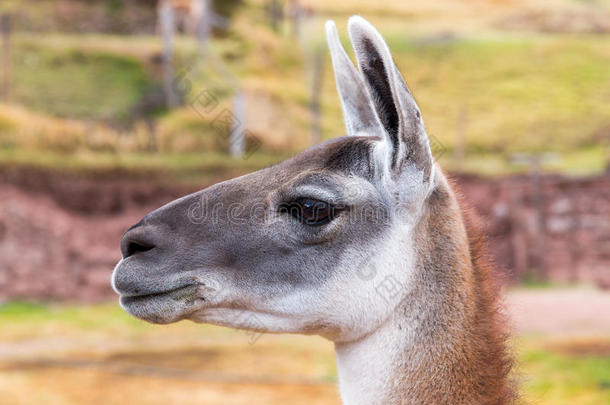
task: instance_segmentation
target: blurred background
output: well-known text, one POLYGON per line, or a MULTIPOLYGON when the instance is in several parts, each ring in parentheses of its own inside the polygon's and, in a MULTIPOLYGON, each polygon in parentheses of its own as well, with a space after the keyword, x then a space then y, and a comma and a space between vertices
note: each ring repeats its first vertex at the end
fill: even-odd
POLYGON ((183 402, 209 404, 339 404, 332 344, 317 337, 261 335, 185 322, 157 327, 130 318, 119 308, 109 284, 112 268, 120 257, 118 242, 124 230, 151 210, 175 198, 214 183, 276 163, 313 144, 345 133, 324 35, 324 20, 334 18, 349 50, 345 28, 348 16, 361 13, 383 33, 424 114, 435 157, 459 186, 486 229, 514 329, 515 374, 526 400, 536 404, 610 404, 610 0, 440 0, 435 2, 354 0, 2 0, 0 7, 0 396, 2 404, 170 404, 183 402))

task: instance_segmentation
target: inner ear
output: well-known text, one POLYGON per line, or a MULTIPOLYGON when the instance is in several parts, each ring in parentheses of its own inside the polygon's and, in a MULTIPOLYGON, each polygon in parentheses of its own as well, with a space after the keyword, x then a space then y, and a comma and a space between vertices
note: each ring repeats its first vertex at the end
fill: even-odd
POLYGON ((399 115, 393 98, 387 71, 381 56, 372 42, 367 38, 363 38, 361 45, 366 57, 362 62, 360 67, 368 85, 379 117, 382 124, 390 136, 392 141, 393 145, 398 145, 399 121, 399 115))

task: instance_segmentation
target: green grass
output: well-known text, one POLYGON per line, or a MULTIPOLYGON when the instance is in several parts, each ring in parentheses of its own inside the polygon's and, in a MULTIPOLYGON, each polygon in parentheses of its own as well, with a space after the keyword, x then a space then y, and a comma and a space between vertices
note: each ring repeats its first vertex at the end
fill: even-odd
POLYGON ((46 312, 47 308, 45 305, 38 303, 23 301, 14 301, 16 302, 5 303, 0 305, 0 316, 5 320, 13 319, 18 318, 32 314, 42 314, 46 312))
POLYGON ((610 404, 610 357, 594 356, 588 355, 584 356, 568 355, 559 354, 550 350, 531 345, 521 352, 519 358, 519 371, 521 375, 524 397, 528 403, 566 405, 572 404, 585 405, 595 405, 610 404))
POLYGON ((27 36, 16 39, 13 54, 13 90, 14 100, 34 110, 62 117, 96 120, 123 120, 128 118, 129 110, 142 96, 152 81, 141 62, 136 57, 102 51, 88 50, 83 46, 79 49, 55 47, 27 36))
POLYGON ((65 326, 75 326, 82 330, 86 330, 94 328, 99 328, 105 324, 124 324, 127 319, 123 316, 124 314, 118 305, 70 306, 53 306, 30 302, 18 301, 0 305, 0 318, 5 324, 9 324, 14 328, 28 324, 38 324, 43 327, 49 324, 61 324, 65 326))
MULTIPOLYGON (((443 44, 415 45, 403 36, 389 34, 387 38, 396 61, 420 104, 429 134, 437 138, 451 154, 455 144, 456 131, 460 115, 465 116, 464 121, 467 157, 480 155, 504 157, 516 152, 539 152, 552 151, 569 156, 577 151, 587 157, 555 163, 555 167, 564 167, 577 170, 583 164, 600 168, 600 144, 610 144, 610 110, 610 40, 604 37, 531 36, 527 38, 495 37, 491 39, 466 38, 443 44), (595 163, 589 164, 588 157, 592 157, 595 163)), ((332 77, 329 69, 325 96, 328 110, 340 118, 332 77)), ((333 119, 328 127, 328 135, 341 130, 341 119, 333 119)))
POLYGON ((33 152, 10 149, 0 150, 0 162, 4 164, 22 165, 30 162, 35 166, 43 167, 52 166, 59 169, 73 169, 77 170, 96 169, 102 170, 115 168, 128 170, 132 169, 177 171, 227 169, 253 170, 271 165, 283 160, 286 156, 276 154, 258 153, 242 158, 232 158, 223 153, 217 152, 198 153, 168 154, 139 152, 127 153, 97 152, 93 153, 85 151, 72 154, 33 152))
POLYGON ((0 331, 0 342, 15 342, 27 340, 53 338, 59 334, 68 341, 73 340, 85 340, 95 338, 125 340, 136 338, 150 338, 164 336, 175 337, 178 341, 181 336, 185 341, 194 338, 209 336, 213 338, 217 336, 230 336, 241 333, 230 329, 197 324, 185 321, 163 328, 135 319, 122 310, 116 301, 94 304, 46 304, 17 301, 0 304, 0 321, 3 327, 0 331))
POLYGON ((0 149, 0 167, 8 167, 17 168, 22 167, 75 173, 100 175, 116 173, 122 173, 126 176, 138 177, 143 175, 164 180, 177 181, 188 184, 206 184, 228 178, 235 177, 275 164, 285 159, 288 155, 257 152, 246 158, 231 158, 224 153, 216 152, 204 152, 184 154, 172 154, 137 152, 130 153, 94 152, 83 151, 69 154, 47 152, 34 150, 26 151, 18 149, 0 149))

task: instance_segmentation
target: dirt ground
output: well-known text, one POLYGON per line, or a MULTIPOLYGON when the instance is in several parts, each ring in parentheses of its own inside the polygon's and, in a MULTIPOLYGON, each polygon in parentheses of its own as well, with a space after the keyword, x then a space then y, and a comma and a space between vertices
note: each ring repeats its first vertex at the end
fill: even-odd
POLYGON ((506 297, 507 308, 516 330, 519 334, 536 333, 548 334, 560 336, 587 335, 610 335, 610 292, 587 288, 551 288, 547 289, 520 289, 510 291, 506 297))

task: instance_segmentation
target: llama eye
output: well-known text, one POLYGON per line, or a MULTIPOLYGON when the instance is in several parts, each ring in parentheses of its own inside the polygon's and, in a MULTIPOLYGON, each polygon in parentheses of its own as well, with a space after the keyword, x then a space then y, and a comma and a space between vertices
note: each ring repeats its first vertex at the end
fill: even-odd
POLYGON ((319 226, 328 223, 334 219, 338 211, 334 206, 326 202, 310 198, 298 198, 290 202, 284 203, 279 206, 279 212, 289 214, 302 223, 311 226, 319 226))

